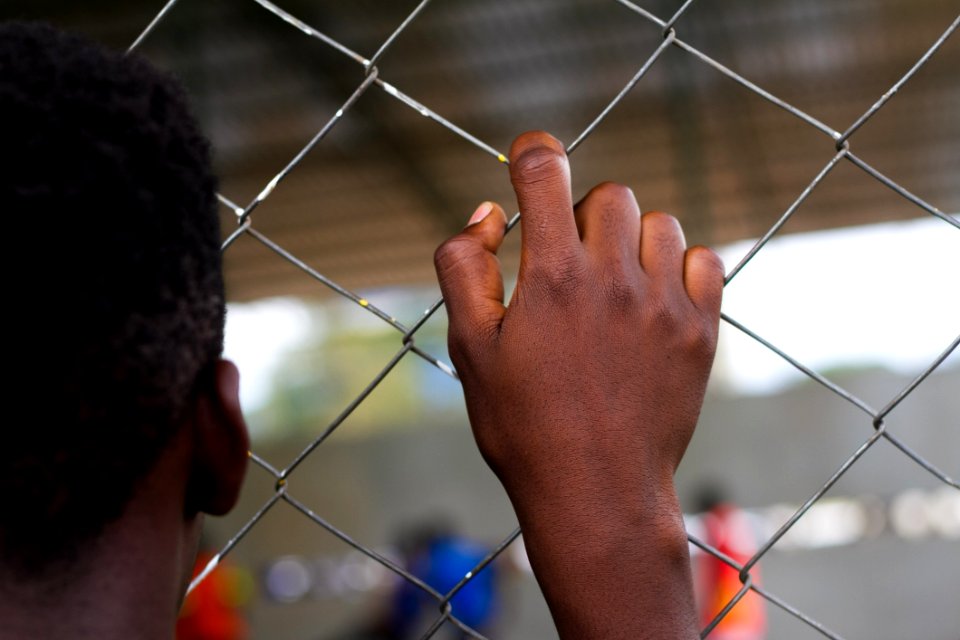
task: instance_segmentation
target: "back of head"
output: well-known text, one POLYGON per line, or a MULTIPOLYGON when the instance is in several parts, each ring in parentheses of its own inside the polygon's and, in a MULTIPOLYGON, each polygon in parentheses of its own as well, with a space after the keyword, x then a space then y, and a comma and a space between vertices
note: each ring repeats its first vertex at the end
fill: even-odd
POLYGON ((0 204, 3 208, 4 267, 7 313, 7 369, 14 381, 7 389, 7 419, 0 448, 0 563, 19 573, 32 573, 71 561, 78 548, 121 514, 135 488, 179 424, 184 407, 221 350, 224 308, 215 189, 207 145, 188 109, 180 85, 139 58, 107 51, 88 41, 37 23, 0 23, 0 158, 0 204))

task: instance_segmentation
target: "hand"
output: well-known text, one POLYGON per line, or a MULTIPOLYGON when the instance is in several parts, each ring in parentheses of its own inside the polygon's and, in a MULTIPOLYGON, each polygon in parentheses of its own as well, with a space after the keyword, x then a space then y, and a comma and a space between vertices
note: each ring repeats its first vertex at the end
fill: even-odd
POLYGON ((496 252, 504 237, 506 218, 501 207, 485 202, 465 230, 439 247, 434 259, 450 319, 449 352, 462 380, 470 420, 480 451, 502 482, 518 514, 532 564, 563 638, 696 637, 686 541, 672 479, 697 422, 716 345, 724 269, 717 255, 704 247, 687 248, 677 220, 662 213, 641 214, 630 189, 610 182, 596 186, 575 206, 572 201, 569 168, 562 144, 545 133, 527 133, 514 140, 510 154, 510 173, 522 216, 522 262, 514 295, 507 308, 496 252))

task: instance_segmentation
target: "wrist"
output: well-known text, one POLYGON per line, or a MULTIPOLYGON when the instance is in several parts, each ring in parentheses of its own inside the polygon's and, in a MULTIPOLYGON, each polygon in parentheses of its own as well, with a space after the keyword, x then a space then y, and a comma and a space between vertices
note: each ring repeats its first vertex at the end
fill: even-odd
POLYGON ((696 638, 696 619, 693 600, 687 540, 672 481, 654 490, 648 487, 639 495, 623 496, 617 502, 558 501, 554 492, 531 504, 515 502, 531 564, 554 618, 561 638, 696 638))

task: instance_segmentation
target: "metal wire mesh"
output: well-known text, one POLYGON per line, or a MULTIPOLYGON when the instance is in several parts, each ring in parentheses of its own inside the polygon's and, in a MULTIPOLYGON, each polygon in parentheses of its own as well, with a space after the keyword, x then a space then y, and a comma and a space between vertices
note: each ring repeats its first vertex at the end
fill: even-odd
MULTIPOLYGON (((456 379, 457 375, 451 366, 421 349, 416 342, 417 332, 444 303, 441 298, 427 308, 416 323, 408 327, 372 302, 330 280, 255 228, 253 212, 372 88, 377 88, 502 163, 508 162, 503 153, 403 92, 379 75, 378 65, 396 39, 426 9, 432 0, 422 0, 368 58, 267 0, 249 0, 317 42, 318 46, 329 47, 362 66, 362 80, 333 116, 273 178, 269 180, 256 197, 243 207, 222 194, 219 200, 235 214, 238 227, 225 239, 221 249, 227 252, 237 239, 247 235, 328 288, 374 315, 397 331, 399 348, 367 386, 312 441, 281 470, 251 452, 250 460, 276 480, 274 493, 234 535, 189 586, 193 590, 281 500, 353 548, 417 587, 437 603, 437 617, 421 637, 430 639, 444 624, 452 624, 472 638, 484 637, 459 620, 450 600, 478 573, 519 537, 519 527, 513 530, 448 592, 440 593, 395 562, 346 534, 293 496, 290 481, 296 470, 351 414, 403 359, 412 353, 456 379)), ((726 275, 728 285, 772 239, 839 163, 848 162, 928 214, 960 230, 960 222, 886 176, 853 151, 852 143, 859 128, 876 115, 939 50, 960 24, 958 16, 913 66, 848 127, 839 131, 785 101, 683 40, 683 15, 696 9, 694 0, 686 0, 673 15, 663 19, 630 0, 613 0, 633 12, 637 19, 652 22, 662 30, 663 40, 646 58, 623 88, 566 148, 572 154, 646 75, 668 48, 675 47, 809 125, 834 142, 835 152, 773 225, 726 275)), ((841 636, 756 582, 751 570, 859 459, 881 439, 885 439, 934 477, 957 490, 958 482, 886 430, 885 418, 933 372, 960 344, 959 334, 923 371, 878 409, 798 361, 732 317, 723 314, 723 320, 766 347, 817 383, 860 410, 874 430, 745 564, 740 564, 691 534, 689 542, 737 570, 743 587, 700 633, 705 638, 750 590, 828 638, 841 636)), ((170 0, 129 47, 136 49, 163 21, 179 0, 170 0)), ((508 222, 511 229, 519 221, 519 212, 508 222)))

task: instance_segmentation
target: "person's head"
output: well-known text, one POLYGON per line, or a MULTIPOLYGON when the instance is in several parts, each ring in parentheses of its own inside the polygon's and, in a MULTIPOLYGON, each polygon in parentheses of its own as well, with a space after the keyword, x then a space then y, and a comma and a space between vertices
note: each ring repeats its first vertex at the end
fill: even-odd
POLYGON ((245 465, 246 435, 237 403, 236 370, 220 359, 225 311, 214 178, 208 145, 188 109, 184 92, 176 81, 139 58, 105 50, 87 40, 40 24, 0 23, 0 206, 3 212, 5 323, 6 414, 0 449, 0 570, 33 577, 76 564, 107 527, 123 518, 147 477, 161 469, 178 469, 183 478, 167 478, 161 486, 182 487, 183 530, 196 529, 196 513, 227 511, 235 501, 245 465), (186 463, 164 467, 158 463, 175 448, 186 463))

